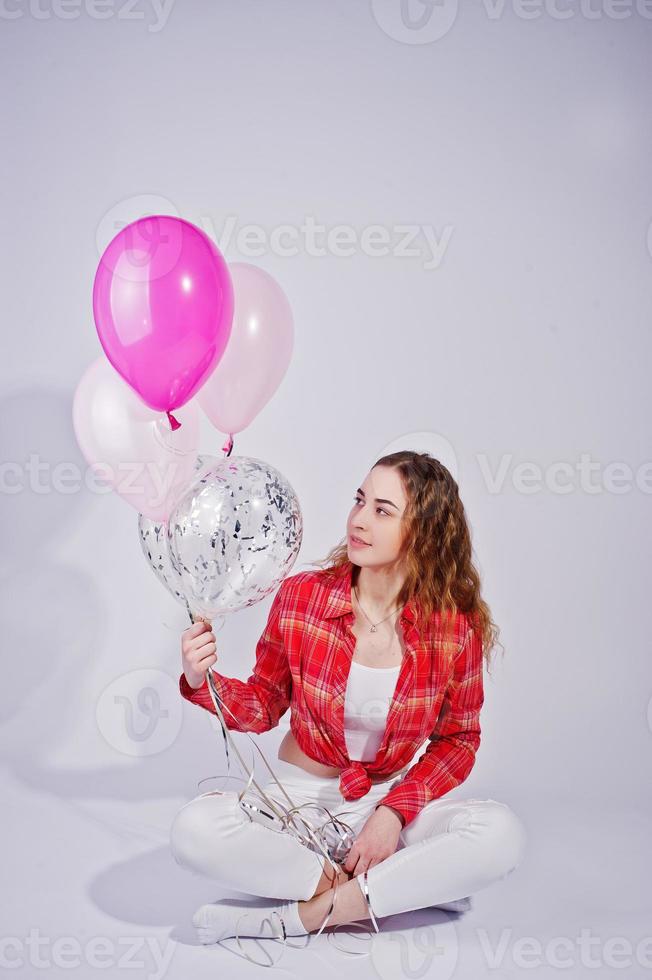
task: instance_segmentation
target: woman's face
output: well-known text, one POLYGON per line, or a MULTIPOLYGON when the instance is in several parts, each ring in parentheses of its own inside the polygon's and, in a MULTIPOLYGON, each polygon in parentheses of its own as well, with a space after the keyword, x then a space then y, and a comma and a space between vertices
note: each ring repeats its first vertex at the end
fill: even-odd
POLYGON ((402 517, 408 502, 398 470, 392 467, 376 466, 370 472, 356 492, 353 506, 347 521, 347 543, 349 559, 356 565, 368 567, 377 567, 393 563, 398 559, 402 537, 402 517), (358 545, 351 537, 360 539, 366 544, 358 545))

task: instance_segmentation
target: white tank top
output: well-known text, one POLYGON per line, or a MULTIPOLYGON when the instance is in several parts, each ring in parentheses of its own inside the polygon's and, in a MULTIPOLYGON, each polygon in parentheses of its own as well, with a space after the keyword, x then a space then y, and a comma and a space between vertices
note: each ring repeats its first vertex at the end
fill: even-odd
POLYGON ((352 761, 370 762, 374 760, 383 737, 390 705, 397 682, 401 664, 387 668, 370 667, 352 661, 345 694, 344 717, 344 731, 347 750, 352 761))

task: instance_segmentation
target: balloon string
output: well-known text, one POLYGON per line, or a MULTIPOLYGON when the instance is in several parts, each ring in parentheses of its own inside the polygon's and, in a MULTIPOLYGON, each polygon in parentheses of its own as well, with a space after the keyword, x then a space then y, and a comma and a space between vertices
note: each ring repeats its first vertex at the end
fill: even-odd
POLYGON ((166 452, 182 457, 189 455, 188 450, 176 447, 172 444, 168 443, 164 436, 170 431, 167 428, 163 431, 165 424, 162 420, 158 419, 153 423, 151 432, 158 443, 166 452))
MULTIPOLYGON (((281 803, 270 798, 254 779, 254 764, 252 751, 252 769, 248 770, 225 722, 222 707, 237 723, 237 718, 222 700, 215 686, 213 672, 209 666, 206 671, 207 684, 224 739, 227 769, 223 783, 230 778, 231 762, 229 743, 247 777, 246 785, 238 795, 238 804, 252 823, 251 811, 255 811, 269 819, 277 819, 281 825, 281 832, 291 833, 303 846, 308 846, 309 839, 322 854, 334 872, 334 889, 330 907, 315 937, 320 935, 331 917, 334 909, 340 884, 337 876, 347 856, 355 835, 350 825, 331 813, 327 807, 316 803, 295 804, 272 769, 260 748, 248 732, 243 732, 252 743, 270 772, 274 781, 290 804, 289 810, 281 803), (327 813, 327 819, 318 827, 298 812, 307 808, 314 808, 327 813), (260 801, 272 811, 272 815, 243 797, 248 793, 255 796, 251 789, 253 785, 260 801), (330 825, 338 838, 337 843, 329 849, 324 830, 330 825), (307 833, 307 838, 297 822, 297 816, 307 833), (331 849, 334 855, 339 855, 339 863, 331 854, 331 849)), ((269 967, 278 963, 287 945, 287 937, 283 928, 283 948, 280 955, 274 963, 262 963, 252 958, 243 948, 236 930, 236 940, 246 958, 257 965, 269 967)), ((363 892, 376 934, 380 931, 370 903, 367 887, 363 892)), ((197 622, 184 595, 184 599, 191 623, 197 622)), ((358 956, 369 953, 354 953, 337 946, 342 952, 358 956)), ((214 790, 199 795, 209 795, 223 791, 214 790)), ((371 939, 372 930, 366 930, 371 939)))
POLYGON ((227 458, 230 456, 234 445, 233 435, 229 433, 229 438, 222 447, 222 451, 224 451, 227 458))

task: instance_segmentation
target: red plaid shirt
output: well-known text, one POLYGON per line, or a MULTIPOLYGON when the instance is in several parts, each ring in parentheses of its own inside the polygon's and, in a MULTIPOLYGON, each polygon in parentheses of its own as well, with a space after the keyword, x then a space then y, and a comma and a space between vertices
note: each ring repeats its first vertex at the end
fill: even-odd
MULTIPOLYGON (((369 775, 388 777, 406 767, 428 739, 427 747, 398 783, 376 806, 387 805, 400 812, 406 826, 429 801, 444 795, 467 778, 473 766, 481 735, 479 717, 484 698, 482 641, 466 614, 459 613, 453 626, 457 649, 447 670, 448 656, 442 648, 439 613, 435 613, 425 632, 426 644, 420 645, 415 620, 415 609, 412 599, 401 613, 405 651, 384 734, 375 760, 363 763, 348 758, 343 723, 346 683, 356 643, 351 627, 355 618, 351 603, 351 565, 332 580, 323 569, 305 571, 285 578, 275 596, 263 634, 258 641, 254 669, 246 681, 213 673, 216 689, 229 711, 223 711, 228 729, 260 733, 274 728, 290 706, 290 728, 301 750, 322 764, 341 768, 339 790, 348 801, 364 797, 371 785, 369 775)), ((214 707, 206 680, 199 689, 190 688, 182 672, 179 681, 182 697, 214 713, 214 707)))

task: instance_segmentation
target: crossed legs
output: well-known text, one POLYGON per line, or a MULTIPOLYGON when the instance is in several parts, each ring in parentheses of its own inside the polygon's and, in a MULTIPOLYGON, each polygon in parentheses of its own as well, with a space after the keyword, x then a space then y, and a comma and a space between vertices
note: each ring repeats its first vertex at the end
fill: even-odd
MULTIPOLYGON (((493 800, 471 800, 449 801, 442 799, 430 802, 401 833, 398 851, 366 872, 371 907, 376 917, 442 904, 466 897, 510 873, 521 862, 527 837, 521 821, 507 805, 493 800)), ((323 857, 282 830, 251 821, 237 804, 237 793, 226 792, 201 795, 183 806, 173 821, 169 840, 175 861, 193 872, 219 880, 223 886, 258 896, 274 896, 299 901, 298 912, 308 932, 319 928, 330 908, 333 870, 323 857)), ((328 926, 367 919, 369 913, 360 878, 341 870, 337 898, 328 926)))

